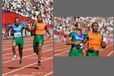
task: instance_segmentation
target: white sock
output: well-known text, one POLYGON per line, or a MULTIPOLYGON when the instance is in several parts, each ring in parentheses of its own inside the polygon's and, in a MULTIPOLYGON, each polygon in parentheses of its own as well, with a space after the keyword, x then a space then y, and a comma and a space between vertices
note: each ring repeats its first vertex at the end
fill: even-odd
POLYGON ((13 56, 16 57, 16 55, 13 56))

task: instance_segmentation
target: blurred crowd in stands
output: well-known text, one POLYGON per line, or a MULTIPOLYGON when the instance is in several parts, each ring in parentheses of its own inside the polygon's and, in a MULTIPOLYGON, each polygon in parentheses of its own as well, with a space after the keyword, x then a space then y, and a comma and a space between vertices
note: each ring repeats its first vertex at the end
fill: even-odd
POLYGON ((107 38, 112 38, 113 36, 113 31, 114 21, 114 17, 54 17, 54 37, 55 41, 56 39, 60 41, 60 40, 65 41, 68 37, 70 33, 71 32, 75 31, 75 26, 74 26, 77 22, 81 22, 83 25, 82 33, 83 32, 85 34, 92 30, 91 27, 92 23, 94 22, 98 22, 99 26, 99 30, 98 31, 103 34, 104 37, 107 38))
POLYGON ((44 21, 49 24, 50 24, 54 23, 52 22, 53 18, 53 0, 3 0, 2 7, 3 10, 7 10, 11 12, 13 12, 17 14, 19 14, 26 17, 31 18, 36 20, 37 18, 36 17, 40 12, 42 16, 44 21))

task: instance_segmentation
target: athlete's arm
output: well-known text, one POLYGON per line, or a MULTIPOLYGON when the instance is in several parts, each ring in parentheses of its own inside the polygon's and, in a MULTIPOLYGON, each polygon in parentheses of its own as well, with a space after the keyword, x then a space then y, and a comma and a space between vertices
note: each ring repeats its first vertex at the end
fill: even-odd
POLYGON ((66 40, 66 45, 79 44, 82 42, 80 41, 72 42, 73 35, 73 31, 72 34, 71 32, 67 41, 66 40))
POLYGON ((8 38, 9 32, 10 28, 11 30, 11 25, 9 25, 7 29, 6 36, 6 38, 8 38))
POLYGON ((87 44, 85 43, 89 40, 85 39, 83 40, 83 44, 87 44))
POLYGON ((89 38, 87 33, 85 36, 85 39, 83 41, 83 48, 87 50, 88 48, 88 43, 87 42, 89 38))
POLYGON ((31 32, 35 31, 36 27, 34 26, 32 26, 30 30, 31 32))
POLYGON ((47 34, 51 35, 46 25, 45 30, 49 33, 47 34))
POLYGON ((72 42, 72 38, 68 38, 67 42, 66 40, 66 45, 78 44, 82 43, 81 42, 81 41, 72 42))
POLYGON ((83 39, 83 44, 86 44, 89 38, 88 34, 86 34, 84 40, 83 39))
POLYGON ((35 25, 37 24, 34 22, 32 28, 31 26, 31 30, 28 26, 28 23, 25 28, 25 29, 30 32, 32 32, 36 29, 35 25))
POLYGON ((49 35, 48 39, 51 38, 51 35, 46 25, 45 30, 47 31, 49 35))
POLYGON ((27 24, 25 27, 25 29, 30 32, 31 32, 31 30, 28 26, 27 24))

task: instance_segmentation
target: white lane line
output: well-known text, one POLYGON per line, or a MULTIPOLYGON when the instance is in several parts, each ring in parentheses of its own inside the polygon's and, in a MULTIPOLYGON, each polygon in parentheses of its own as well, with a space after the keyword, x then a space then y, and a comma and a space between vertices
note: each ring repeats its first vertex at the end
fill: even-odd
MULTIPOLYGON (((15 70, 2 74, 2 76, 4 76, 9 74, 20 70, 33 65, 38 63, 36 62, 31 64, 30 64, 21 68, 15 70)), ((50 57, 42 60, 40 61, 42 62, 52 59, 54 57, 50 57)))
MULTIPOLYGON (((69 48, 61 49, 61 48, 57 50, 54 51, 56 52, 62 50, 67 50, 69 48)), ((23 59, 27 57, 35 55, 36 54, 33 54, 25 56, 24 55, 23 59)), ((6 61, 1 63, 6 63, 12 61, 10 60, 6 61)), ((21 58, 17 58, 16 60, 20 59, 21 58)), ((48 51, 50 50, 46 50, 46 52, 48 51)), ((49 49, 52 50, 54 49, 49 49)), ((43 53, 45 52, 44 50, 43 53)), ((28 48, 28 50, 29 50, 29 49, 28 48)))
MULTIPOLYGON (((21 67, 23 68, 19 68, 15 70, 2 74, 2 76, 8 75, 9 74, 20 70, 33 65, 38 63, 36 62, 31 64, 21 67)), ((43 62, 54 58, 52 57, 47 58, 40 61, 43 62)), ((58 53, 60 54, 55 54, 55 57, 57 55, 64 54, 62 53, 58 53)), ((69 52, 68 50, 67 52, 69 52)))
MULTIPOLYGON (((23 52, 30 51, 28 50, 33 50, 33 48, 27 48, 29 49, 24 49, 23 52)), ((11 55, 13 53, 10 53, 6 54, 2 55, 2 56, 11 55)), ((43 48, 49 46, 54 44, 49 44, 51 45, 44 45, 43 48)), ((55 48, 58 49, 63 49, 61 48, 55 48)), ((64 47, 64 46, 63 45, 63 47, 64 47)))
POLYGON ((53 73, 53 71, 50 72, 44 75, 45 76, 47 76, 53 73))
MULTIPOLYGON (((23 52, 29 51, 34 49, 32 48, 27 48, 29 49, 24 49, 23 52)), ((55 52, 61 50, 67 50, 69 48, 65 49, 67 48, 64 49, 58 48, 55 48, 60 50, 57 50, 53 51, 55 52)), ((2 55, 2 56, 11 55, 13 53, 10 53, 6 54, 2 55)), ((45 44, 43 47, 43 49, 45 45, 46 46, 45 44)), ((46 45, 49 46, 51 45, 46 45)))
MULTIPOLYGON (((4 45, 8 43, 11 43, 13 41, 12 40, 6 41, 4 41, 6 42, 2 41, 2 45, 3 43, 4 45)), ((30 37, 32 38, 24 38, 24 42, 26 40, 31 40, 32 39, 33 41, 34 37, 30 37)), ((45 38, 44 40, 46 40, 45 38)))
MULTIPOLYGON (((107 48, 113 45, 114 44, 111 44, 104 49, 101 49, 100 52, 104 50, 106 50, 106 49, 107 48)), ((113 51, 107 55, 108 56, 110 56, 113 52, 113 51)))
MULTIPOLYGON (((25 68, 33 65, 37 63, 37 62, 34 63, 23 67, 9 72, 2 74, 4 76, 6 75, 14 72, 25 68)), ((57 55, 59 55, 70 51, 64 51, 64 52, 56 54, 55 53, 55 57, 57 55)), ((48 60, 52 59, 54 57, 52 57, 42 60, 42 62, 48 60)))
POLYGON ((113 52, 113 51, 107 55, 108 56, 110 56, 113 52))
MULTIPOLYGON (((30 56, 37 55, 35 54, 30 54, 32 55, 23 56, 23 59, 30 56)), ((10 60, 6 61, 2 62, 3 63, 7 63, 12 61, 10 60)), ((58 50, 54 50, 57 51, 64 50, 68 48, 62 49, 61 48, 58 50)), ((43 51, 43 53, 49 51, 54 49, 48 49, 50 50, 43 51)), ((16 60, 20 59, 21 58, 17 58, 16 60)), ((29 50, 29 49, 28 48, 28 50, 29 50)))
MULTIPOLYGON (((13 41, 11 40, 9 41, 4 41, 6 42, 2 41, 2 43, 6 44, 7 43, 11 43, 13 41)), ((31 39, 27 38, 23 39, 26 40, 30 40, 34 38, 29 38, 31 39)))
MULTIPOLYGON (((30 54, 32 55, 23 56, 23 59, 34 55, 36 54, 30 54)), ((41 52, 44 53, 52 50, 54 49, 50 49, 48 50, 41 52)), ((2 62, 3 63, 7 63, 12 61, 10 60, 6 61, 2 62)), ((16 58, 18 59, 14 59, 17 60, 21 58, 16 58)))
MULTIPOLYGON (((28 50, 33 50, 32 46, 31 48, 24 49, 23 52, 30 51, 28 50)), ((10 55, 13 53, 6 53, 8 54, 4 54, 3 56, 10 55)), ((44 45, 43 48, 51 45, 51 46, 54 44, 50 44, 50 45, 44 45)))
MULTIPOLYGON (((3 50, 3 51, 12 49, 12 47, 4 49, 3 50)), ((32 45, 34 44, 30 44, 28 45, 24 45, 24 47, 27 47, 32 45)), ((49 42, 50 41, 45 41, 44 45, 49 42)), ((17 47, 16 46, 16 48, 17 48, 17 47)))
MULTIPOLYGON (((33 40, 30 41, 24 40, 24 44, 25 43, 33 42, 33 40)), ((2 42, 2 46, 7 46, 12 45, 8 43, 9 44, 3 44, 2 42)), ((52 41, 54 40, 44 40, 44 42, 47 42, 52 41)), ((12 43, 12 41, 10 42, 12 43)))
POLYGON ((105 49, 101 49, 100 52, 111 46, 114 44, 110 44, 110 45, 105 48, 105 49))
MULTIPOLYGON (((32 40, 30 41, 24 41, 24 44, 30 43, 34 41, 32 40)), ((7 44, 3 45, 2 43, 2 47, 4 47, 12 45, 13 44, 7 44)), ((50 41, 54 42, 51 40, 47 40, 49 41, 44 41, 44 44, 46 42, 50 42, 50 41)))

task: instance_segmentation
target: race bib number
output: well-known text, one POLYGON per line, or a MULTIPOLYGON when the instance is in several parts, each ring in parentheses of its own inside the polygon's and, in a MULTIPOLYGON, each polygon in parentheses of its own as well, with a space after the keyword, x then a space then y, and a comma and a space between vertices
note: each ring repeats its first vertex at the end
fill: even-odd
POLYGON ((14 33, 14 37, 17 38, 21 37, 21 33, 14 33))
POLYGON ((75 47, 74 45, 75 49, 83 49, 83 44, 82 43, 80 44, 75 44, 75 47))

